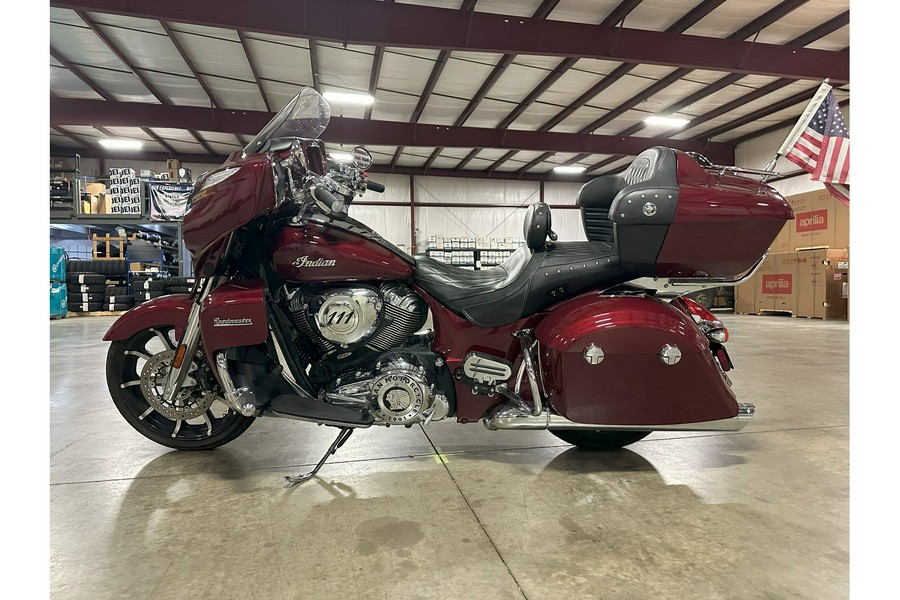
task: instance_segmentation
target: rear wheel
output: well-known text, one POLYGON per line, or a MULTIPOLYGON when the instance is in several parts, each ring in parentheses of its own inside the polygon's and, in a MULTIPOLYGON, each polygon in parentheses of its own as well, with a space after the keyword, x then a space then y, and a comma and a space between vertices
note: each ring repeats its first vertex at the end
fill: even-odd
POLYGON ((549 430, 553 435, 566 442, 576 446, 581 449, 598 451, 618 449, 641 440, 651 433, 650 431, 640 431, 624 430, 620 431, 610 430, 549 430))
POLYGON ((131 426, 144 436, 161 445, 182 450, 208 450, 232 441, 244 432, 255 419, 240 415, 226 404, 202 350, 198 350, 191 364, 181 392, 171 401, 164 400, 162 392, 164 382, 175 353, 174 326, 159 326, 140 331, 127 340, 114 342, 110 345, 106 366, 108 387, 115 405, 131 426))

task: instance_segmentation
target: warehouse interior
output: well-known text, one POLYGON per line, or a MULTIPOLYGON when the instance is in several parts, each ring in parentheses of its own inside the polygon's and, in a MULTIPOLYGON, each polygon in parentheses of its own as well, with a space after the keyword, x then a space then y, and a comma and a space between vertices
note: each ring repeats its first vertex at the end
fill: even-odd
MULTIPOLYGON (((880 242, 893 207, 862 207, 867 144, 872 84, 858 74, 850 113, 850 0, 261 0, 253 4, 53 0, 35 20, 49 45, 48 105, 50 165, 50 205, 38 214, 36 228, 49 221, 51 266, 47 357, 49 389, 41 488, 47 488, 46 541, 39 549, 50 569, 36 574, 52 598, 771 598, 847 598, 873 583, 883 556, 868 562, 867 522, 855 517, 885 500, 859 500, 857 461, 859 395, 861 331, 880 242), (360 428, 302 485, 285 485, 284 478, 316 467, 338 430, 299 418, 256 418, 245 434, 216 449, 181 452, 144 437, 116 403, 108 361, 110 327, 175 295, 202 294, 207 280, 191 252, 192 217, 210 173, 246 154, 258 133, 306 85, 329 104, 330 120, 320 137, 331 160, 364 171, 373 184, 347 205, 347 213, 420 268, 475 288, 508 266, 530 241, 528 227, 536 205, 550 210, 554 243, 597 244, 597 227, 580 199, 589 182, 628 173, 648 148, 662 147, 714 174, 752 180, 764 205, 770 189, 793 213, 738 286, 710 276, 708 285, 659 290, 658 296, 683 295, 725 326, 728 364, 721 374, 736 401, 756 406, 749 424, 737 431, 662 429, 608 452, 581 448, 547 430, 491 431, 466 413, 400 426, 360 428), (854 143, 854 213, 845 197, 779 148, 816 113, 826 91, 854 143)), ((451 307, 449 321, 438 315, 428 297, 427 331, 457 319, 483 325, 450 294, 434 296, 451 307)), ((884 22, 854 2, 853 37, 884 22)), ((698 252, 730 254, 731 249, 694 239, 698 252)), ((443 289, 417 280, 418 294, 443 289)), ((883 456, 884 449, 867 446, 865 456, 883 456)), ((594 381, 599 398, 612 382, 594 381)), ((175 350, 178 331, 160 347, 175 350)), ((859 44, 853 61, 873 50, 859 44)))

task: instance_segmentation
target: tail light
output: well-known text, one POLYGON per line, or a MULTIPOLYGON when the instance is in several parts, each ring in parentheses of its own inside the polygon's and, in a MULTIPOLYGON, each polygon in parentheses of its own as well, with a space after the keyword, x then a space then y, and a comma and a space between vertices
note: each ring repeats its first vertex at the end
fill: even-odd
POLYGON ((682 296, 672 301, 672 303, 677 305, 685 312, 689 314, 704 334, 713 342, 721 344, 726 342, 729 337, 728 331, 720 320, 706 308, 692 299, 686 296, 682 296))

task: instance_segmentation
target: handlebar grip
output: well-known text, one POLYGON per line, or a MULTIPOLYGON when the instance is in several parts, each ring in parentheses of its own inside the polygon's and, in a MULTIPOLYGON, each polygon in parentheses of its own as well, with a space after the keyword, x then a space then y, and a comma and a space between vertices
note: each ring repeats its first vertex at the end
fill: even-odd
POLYGON ((347 215, 346 206, 343 202, 322 186, 316 186, 313 191, 315 200, 326 207, 331 215, 340 219, 344 219, 347 215))
POLYGON ((367 190, 370 190, 379 193, 383 193, 385 190, 385 185, 375 182, 371 180, 367 180, 366 183, 367 190))

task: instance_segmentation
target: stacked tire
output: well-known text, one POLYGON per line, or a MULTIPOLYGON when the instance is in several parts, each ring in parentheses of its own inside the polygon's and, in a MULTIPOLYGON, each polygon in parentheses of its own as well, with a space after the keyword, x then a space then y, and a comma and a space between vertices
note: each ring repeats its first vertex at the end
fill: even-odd
POLYGON ((103 310, 103 303, 106 293, 106 276, 98 273, 88 272, 73 272, 66 275, 68 311, 73 312, 95 312, 103 310))
POLYGON ((132 276, 132 292, 135 304, 140 304, 147 301, 167 294, 166 285, 166 279, 140 276, 132 276))
POLYGON ((185 294, 190 293, 194 285, 195 279, 192 277, 171 277, 166 280, 166 291, 170 294, 185 294))
POLYGON ((107 286, 102 310, 109 311, 123 311, 128 310, 135 305, 135 297, 128 293, 128 286, 107 286))

